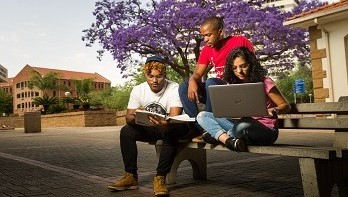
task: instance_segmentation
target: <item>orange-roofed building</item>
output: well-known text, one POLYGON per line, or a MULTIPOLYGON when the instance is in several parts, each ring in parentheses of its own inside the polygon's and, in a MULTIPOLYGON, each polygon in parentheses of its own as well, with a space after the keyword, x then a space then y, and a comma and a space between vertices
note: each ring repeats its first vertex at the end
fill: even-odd
POLYGON ((99 91, 109 87, 111 87, 111 81, 97 73, 88 73, 55 69, 39 67, 34 67, 27 64, 15 77, 11 79, 10 85, 13 97, 13 109, 16 114, 22 115, 26 112, 31 111, 36 111, 42 108, 33 104, 33 98, 43 96, 43 92, 39 89, 35 87, 32 90, 28 87, 30 79, 33 77, 33 73, 36 72, 42 76, 44 76, 50 73, 58 73, 60 78, 56 81, 57 85, 65 85, 69 90, 58 90, 46 92, 49 97, 54 97, 61 98, 66 97, 65 93, 70 92, 69 96, 74 97, 78 96, 74 82, 75 80, 92 79, 93 81, 92 86, 94 90, 99 91))

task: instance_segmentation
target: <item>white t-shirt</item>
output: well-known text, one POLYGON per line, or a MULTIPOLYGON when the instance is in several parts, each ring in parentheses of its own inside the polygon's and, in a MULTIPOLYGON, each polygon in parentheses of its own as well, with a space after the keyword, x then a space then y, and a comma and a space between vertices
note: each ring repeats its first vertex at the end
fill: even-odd
POLYGON ((178 87, 179 87, 178 83, 172 81, 166 80, 166 84, 160 92, 155 93, 151 90, 149 85, 145 82, 133 87, 130 96, 127 109, 137 109, 140 107, 144 107, 144 110, 150 111, 165 115, 165 114, 169 114, 171 107, 183 107, 178 93, 178 87))

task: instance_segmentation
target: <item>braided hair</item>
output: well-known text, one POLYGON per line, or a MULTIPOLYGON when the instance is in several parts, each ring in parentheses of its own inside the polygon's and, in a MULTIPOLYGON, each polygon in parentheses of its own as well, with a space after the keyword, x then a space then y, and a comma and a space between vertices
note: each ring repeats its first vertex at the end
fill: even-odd
POLYGON ((259 62, 254 53, 249 50, 248 48, 244 47, 238 47, 236 48, 230 52, 226 60, 226 64, 224 70, 223 78, 229 83, 232 84, 236 84, 243 83, 234 73, 232 68, 233 66, 233 61, 238 57, 239 57, 243 58, 248 65, 249 65, 250 69, 249 77, 251 81, 249 82, 254 83, 259 82, 263 82, 266 75, 266 73, 264 69, 259 62))

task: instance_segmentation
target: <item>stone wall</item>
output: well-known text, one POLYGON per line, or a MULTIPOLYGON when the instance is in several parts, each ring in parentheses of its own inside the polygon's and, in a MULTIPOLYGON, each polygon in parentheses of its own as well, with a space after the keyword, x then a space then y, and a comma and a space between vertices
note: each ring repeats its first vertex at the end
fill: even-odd
MULTIPOLYGON (((118 111, 112 110, 114 111, 84 111, 64 113, 57 114, 41 115, 41 124, 42 128, 57 127, 86 127, 109 126, 116 126, 125 124, 125 111, 118 111)), ((0 117, 0 124, 17 128, 24 128, 24 117, 23 116, 19 117, 0 117)))
POLYGON ((43 115, 41 119, 42 121, 42 127, 84 127, 107 126, 116 126, 117 124, 117 120, 116 111, 81 111, 79 112, 63 113, 59 114, 43 115))
POLYGON ((0 126, 5 125, 11 127, 20 128, 24 128, 24 117, 22 116, 20 117, 0 117, 0 126))
POLYGON ((117 111, 116 116, 117 118, 116 123, 117 121, 117 125, 125 125, 126 123, 125 117, 126 113, 126 110, 122 110, 124 111, 117 111))

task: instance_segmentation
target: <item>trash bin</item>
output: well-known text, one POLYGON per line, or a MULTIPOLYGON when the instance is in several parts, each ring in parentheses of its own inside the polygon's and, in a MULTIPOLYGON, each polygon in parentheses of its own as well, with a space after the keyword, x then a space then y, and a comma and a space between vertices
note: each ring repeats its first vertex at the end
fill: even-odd
POLYGON ((27 133, 32 133, 41 132, 41 112, 37 111, 33 111, 35 112, 25 112, 24 115, 24 132, 27 133))

